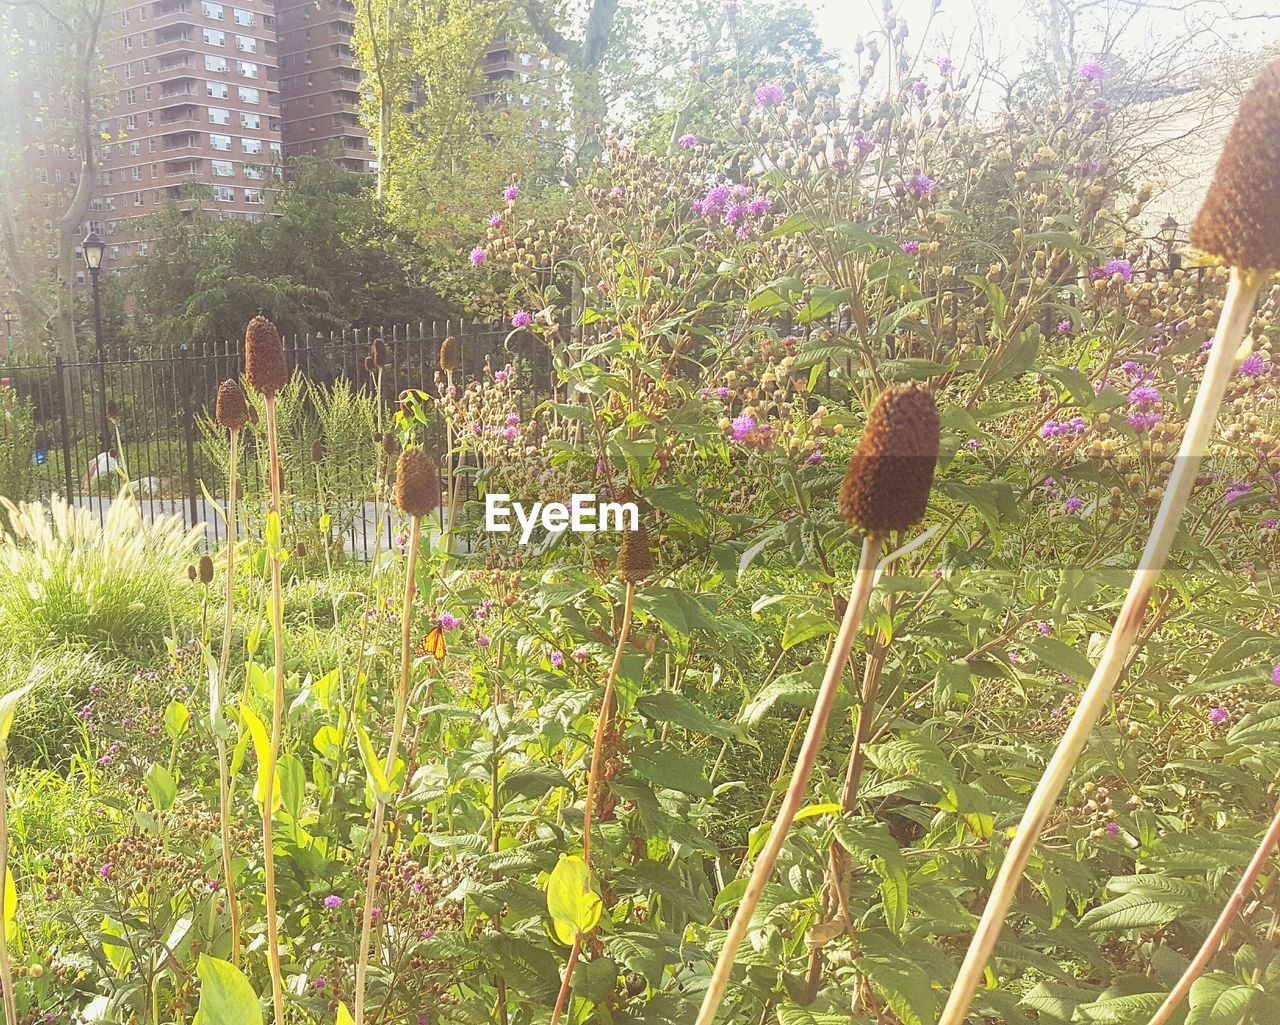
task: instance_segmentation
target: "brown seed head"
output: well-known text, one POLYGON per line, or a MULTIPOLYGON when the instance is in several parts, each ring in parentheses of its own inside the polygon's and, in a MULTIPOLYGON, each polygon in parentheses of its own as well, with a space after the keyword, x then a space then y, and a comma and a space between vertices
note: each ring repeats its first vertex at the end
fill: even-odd
POLYGON ((106 404, 106 411, 107 419, 114 425, 119 426, 121 419, 120 412, 117 403, 113 400, 108 400, 106 404))
POLYGON ((198 564, 198 572, 200 583, 207 585, 212 583, 214 578, 214 564, 212 558, 207 554, 200 557, 198 564))
POLYGON ((252 426, 256 426, 259 422, 259 415, 255 406, 249 404, 247 411, 247 423, 252 426))
POLYGON ((187 568, 187 574, 190 581, 194 582, 199 579, 199 570, 195 564, 189 564, 187 568))
POLYGON ((625 582, 638 583, 652 574, 655 567, 655 561, 648 534, 643 525, 638 523, 636 529, 626 531, 623 536, 618 559, 618 574, 625 582))
POLYGON ((401 450, 399 438, 395 431, 388 431, 382 437, 381 442, 384 452, 389 456, 394 457, 398 455, 401 450))
POLYGON ((319 464, 324 462, 325 456, 325 447, 322 440, 318 439, 312 442, 311 451, 311 459, 313 463, 319 464))
POLYGON ((460 349, 453 335, 445 337, 439 348, 439 366, 446 371, 460 370, 462 366, 460 349))
POLYGON ((1193 246, 1235 267, 1272 271, 1280 269, 1280 60, 1273 61, 1263 69, 1242 101, 1235 120, 1227 136, 1203 204, 1193 224, 1190 237, 1193 246))
POLYGON ((215 421, 219 426, 232 431, 241 429, 249 420, 249 407, 245 396, 238 382, 229 378, 220 385, 216 396, 215 413, 215 421))
POLYGON ((388 352, 385 343, 382 338, 376 338, 372 341, 369 355, 375 368, 386 367, 389 362, 388 352))
POLYGON ((411 448, 401 452, 398 460, 395 493, 396 504, 403 514, 415 518, 425 516, 439 505, 439 483, 435 465, 421 449, 411 448))
POLYGON ((940 422, 934 398, 926 389, 915 385, 894 385, 885 391, 872 409, 862 436, 847 468, 839 499, 841 512, 854 525, 870 533, 909 529, 924 516, 936 464, 940 439, 940 422))
POLYGON ((257 392, 265 396, 272 396, 287 385, 289 375, 282 349, 278 330, 272 322, 259 314, 250 321, 246 331, 245 346, 245 365, 247 382, 257 392))

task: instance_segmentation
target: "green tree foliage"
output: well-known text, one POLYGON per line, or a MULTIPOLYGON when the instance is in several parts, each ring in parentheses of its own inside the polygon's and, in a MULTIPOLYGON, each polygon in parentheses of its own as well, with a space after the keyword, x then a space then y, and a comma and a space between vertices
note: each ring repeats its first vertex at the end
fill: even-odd
POLYGON ((424 318, 441 310, 434 293, 423 284, 420 249, 381 218, 368 197, 368 182, 328 162, 307 160, 294 165, 270 217, 257 222, 233 221, 169 211, 158 215, 152 254, 126 283, 135 299, 136 340, 145 344, 202 343, 238 337, 248 316, 261 308, 287 332, 324 331, 424 318))

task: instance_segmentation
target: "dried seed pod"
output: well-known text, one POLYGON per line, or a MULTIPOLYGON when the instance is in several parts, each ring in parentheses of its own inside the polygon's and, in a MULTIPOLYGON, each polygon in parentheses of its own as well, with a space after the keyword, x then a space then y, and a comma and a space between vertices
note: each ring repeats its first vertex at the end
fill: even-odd
POLYGON ((372 362, 374 368, 380 368, 389 365, 389 356, 385 343, 382 338, 375 338, 371 344, 369 356, 372 362))
POLYGON ((322 440, 318 439, 312 442, 311 451, 311 459, 313 463, 320 464, 324 462, 325 456, 325 447, 322 440))
POLYGON ((255 406, 249 404, 247 411, 247 423, 252 426, 256 426, 259 422, 259 415, 255 406))
POLYGON ((199 570, 195 564, 189 564, 187 568, 187 574, 190 581, 195 582, 199 579, 199 570))
POLYGON ((278 330, 272 322, 259 314, 250 321, 246 331, 245 346, 245 359, 246 377, 250 386, 261 395, 271 396, 286 386, 290 374, 286 366, 278 330))
POLYGON ((395 457, 400 453, 401 449, 398 435, 393 431, 388 431, 383 436, 381 440, 381 444, 384 451, 388 456, 395 457))
POLYGON ((648 534, 643 525, 638 523, 636 529, 626 531, 623 536, 617 564, 618 574, 623 580, 632 583, 638 583, 652 574, 655 567, 655 561, 648 534))
POLYGON ((207 585, 212 583, 214 578, 214 564, 212 558, 207 554, 201 556, 198 563, 198 575, 201 583, 207 585))
POLYGON ((916 385, 894 385, 885 391, 872 409, 862 436, 847 468, 840 494, 840 511, 854 525, 870 533, 882 534, 890 531, 907 529, 923 518, 934 474, 940 442, 940 422, 933 396, 925 389, 916 385))
POLYGON ((250 409, 243 391, 237 381, 229 378, 220 385, 216 396, 215 413, 215 421, 219 426, 232 431, 239 430, 250 421, 250 409))
POLYGON ((119 425, 121 421, 121 415, 117 403, 113 400, 108 400, 106 404, 106 414, 108 421, 114 425, 119 425))
POLYGON ((294 555, 300 559, 306 559, 308 552, 307 547, 304 542, 300 541, 294 545, 294 555))
POLYGON ((453 335, 446 337, 440 345, 438 358, 441 369, 448 371, 460 370, 462 366, 460 349, 453 335))
POLYGON ((1235 121, 1229 131, 1204 202, 1194 222, 1190 238, 1194 246, 1234 267, 1263 270, 1280 270, 1280 59, 1267 64, 1243 99, 1235 121))
POLYGON ((439 482, 436 467, 421 449, 411 448, 401 452, 398 460, 395 493, 396 504, 403 514, 415 518, 425 516, 439 505, 439 482))

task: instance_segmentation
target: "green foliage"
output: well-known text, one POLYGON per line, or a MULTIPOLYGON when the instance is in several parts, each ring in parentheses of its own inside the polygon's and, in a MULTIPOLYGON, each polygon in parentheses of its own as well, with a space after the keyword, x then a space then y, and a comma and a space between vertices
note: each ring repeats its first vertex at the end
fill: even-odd
POLYGON ((57 646, 69 642, 101 646, 109 650, 141 650, 158 645, 166 633, 175 609, 185 604, 184 559, 195 546, 203 528, 185 529, 177 516, 145 520, 131 491, 125 489, 112 502, 101 524, 96 511, 55 497, 47 507, 39 503, 15 504, 0 496, 10 522, 9 532, 0 538, 0 605, 11 643, 57 646))
MULTIPOLYGON (((0 494, 17 503, 30 497, 33 482, 32 462, 35 445, 31 400, 21 398, 10 389, 0 386, 0 473, 0 494)), ((0 528, 7 522, 0 512, 0 528)))

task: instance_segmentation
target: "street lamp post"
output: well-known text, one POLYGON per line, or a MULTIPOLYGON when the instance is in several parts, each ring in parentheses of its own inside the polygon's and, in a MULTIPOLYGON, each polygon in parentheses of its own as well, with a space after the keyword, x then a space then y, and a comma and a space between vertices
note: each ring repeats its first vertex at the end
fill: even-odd
POLYGON ((102 333, 99 279, 101 264, 105 249, 105 244, 95 231, 91 231, 82 242, 83 259, 90 275, 93 296, 95 337, 98 366, 99 390, 99 400, 102 424, 102 451, 109 453, 111 448, 111 437, 107 414, 105 376, 105 364, 102 333))
POLYGON ((1157 237, 1165 247, 1166 267, 1170 273, 1180 268, 1181 264, 1181 256, 1174 251, 1177 240, 1177 235, 1179 223, 1173 215, 1168 215, 1162 223, 1157 237))

